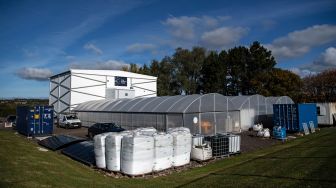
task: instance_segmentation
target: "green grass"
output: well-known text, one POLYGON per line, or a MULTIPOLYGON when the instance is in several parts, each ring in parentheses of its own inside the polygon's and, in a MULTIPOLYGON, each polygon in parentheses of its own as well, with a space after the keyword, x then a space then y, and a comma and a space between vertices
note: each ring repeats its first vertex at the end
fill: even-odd
POLYGON ((0 131, 0 187, 160 187, 224 187, 332 187, 336 187, 336 128, 326 128, 314 134, 302 137, 292 141, 261 150, 226 159, 210 164, 206 166, 178 173, 174 173, 168 176, 160 177, 149 179, 112 178, 70 159, 63 155, 51 151, 43 152, 37 149, 37 144, 10 131, 0 131))

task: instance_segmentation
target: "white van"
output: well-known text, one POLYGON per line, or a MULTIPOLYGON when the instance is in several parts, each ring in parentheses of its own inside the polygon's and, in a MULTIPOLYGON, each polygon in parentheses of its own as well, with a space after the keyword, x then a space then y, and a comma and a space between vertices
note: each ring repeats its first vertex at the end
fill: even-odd
POLYGON ((67 129, 70 128, 80 128, 82 124, 81 122, 75 113, 69 113, 65 114, 59 114, 59 127, 63 127, 67 129))

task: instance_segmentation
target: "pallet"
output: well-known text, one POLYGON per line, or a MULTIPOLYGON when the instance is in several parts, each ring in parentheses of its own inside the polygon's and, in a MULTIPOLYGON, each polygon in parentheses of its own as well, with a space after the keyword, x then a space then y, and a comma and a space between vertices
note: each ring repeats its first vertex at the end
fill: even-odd
POLYGON ((240 150, 239 152, 231 153, 230 152, 229 156, 233 156, 240 155, 241 154, 240 150))
POLYGON ((213 158, 212 156, 210 159, 204 160, 200 160, 193 159, 191 160, 195 161, 199 163, 208 162, 214 159, 213 158))
POLYGON ((220 159, 227 158, 231 155, 227 154, 226 155, 218 156, 213 156, 214 159, 220 159))

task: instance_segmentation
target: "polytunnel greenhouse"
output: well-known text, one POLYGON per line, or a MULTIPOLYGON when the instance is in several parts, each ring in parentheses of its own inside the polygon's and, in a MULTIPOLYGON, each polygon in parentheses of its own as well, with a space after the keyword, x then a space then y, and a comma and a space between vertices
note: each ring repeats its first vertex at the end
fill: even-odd
POLYGON ((143 98, 105 100, 91 101, 80 104, 73 110, 77 113, 83 124, 83 126, 90 126, 98 122, 113 122, 126 129, 131 130, 140 127, 153 127, 159 130, 164 131, 170 128, 183 126, 189 128, 192 134, 198 134, 211 135, 222 132, 239 132, 241 128, 240 125, 240 116, 239 111, 228 97, 215 93, 211 94, 199 95, 186 95, 143 98))
POLYGON ((286 96, 281 96, 277 97, 266 97, 266 104, 267 104, 266 108, 267 114, 273 114, 273 104, 294 104, 294 102, 290 97, 286 96))
POLYGON ((240 111, 240 125, 242 129, 243 130, 247 130, 255 123, 259 123, 261 116, 266 114, 266 101, 264 96, 260 95, 251 95, 249 96, 236 96, 230 97, 231 100, 236 107, 237 108, 235 109, 240 111))
POLYGON ((273 104, 290 104, 294 103, 292 99, 291 98, 286 96, 276 97, 265 97, 261 95, 249 95, 247 96, 231 96, 229 97, 230 99, 233 103, 236 108, 235 110, 239 110, 240 112, 240 125, 242 130, 247 130, 257 123, 261 123, 265 125, 266 127, 270 127, 272 126, 273 104))

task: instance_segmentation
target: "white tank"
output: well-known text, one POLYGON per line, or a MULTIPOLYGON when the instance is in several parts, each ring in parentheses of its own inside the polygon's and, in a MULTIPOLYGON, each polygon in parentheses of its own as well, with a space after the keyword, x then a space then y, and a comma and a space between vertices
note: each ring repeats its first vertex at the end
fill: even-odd
POLYGON ((159 171, 170 168, 172 166, 173 150, 173 136, 169 134, 163 133, 153 134, 154 142, 154 162, 153 171, 159 171))
POLYGON ((229 133, 230 138, 229 136, 229 152, 232 153, 236 153, 240 152, 241 139, 240 135, 230 134, 229 133))
POLYGON ((119 133, 109 134, 105 139, 105 151, 106 167, 108 170, 115 171, 120 171, 121 151, 121 141, 123 137, 123 136, 130 135, 133 133, 129 131, 124 131, 119 133))
POLYGON ((105 155, 105 139, 108 134, 112 134, 110 133, 102 133, 104 134, 99 134, 95 136, 94 135, 93 141, 94 139, 94 151, 95 155, 96 165, 98 168, 106 168, 105 155))
POLYGON ((204 136, 200 135, 193 135, 192 138, 192 146, 202 146, 203 144, 204 136))
POLYGON ((173 136, 173 160, 172 165, 176 167, 177 166, 181 166, 189 163, 190 162, 191 144, 191 140, 192 134, 191 136, 190 132, 182 130, 178 130, 180 131, 175 131, 170 134, 173 136))
POLYGON ((121 171, 126 174, 131 175, 139 175, 148 173, 152 172, 153 168, 154 154, 154 139, 152 136, 148 136, 136 134, 132 135, 128 135, 122 138, 121 149, 121 171))
POLYGON ((191 152, 191 159, 199 161, 204 161, 212 158, 212 150, 210 146, 209 146, 203 145, 205 146, 193 146, 191 152))

